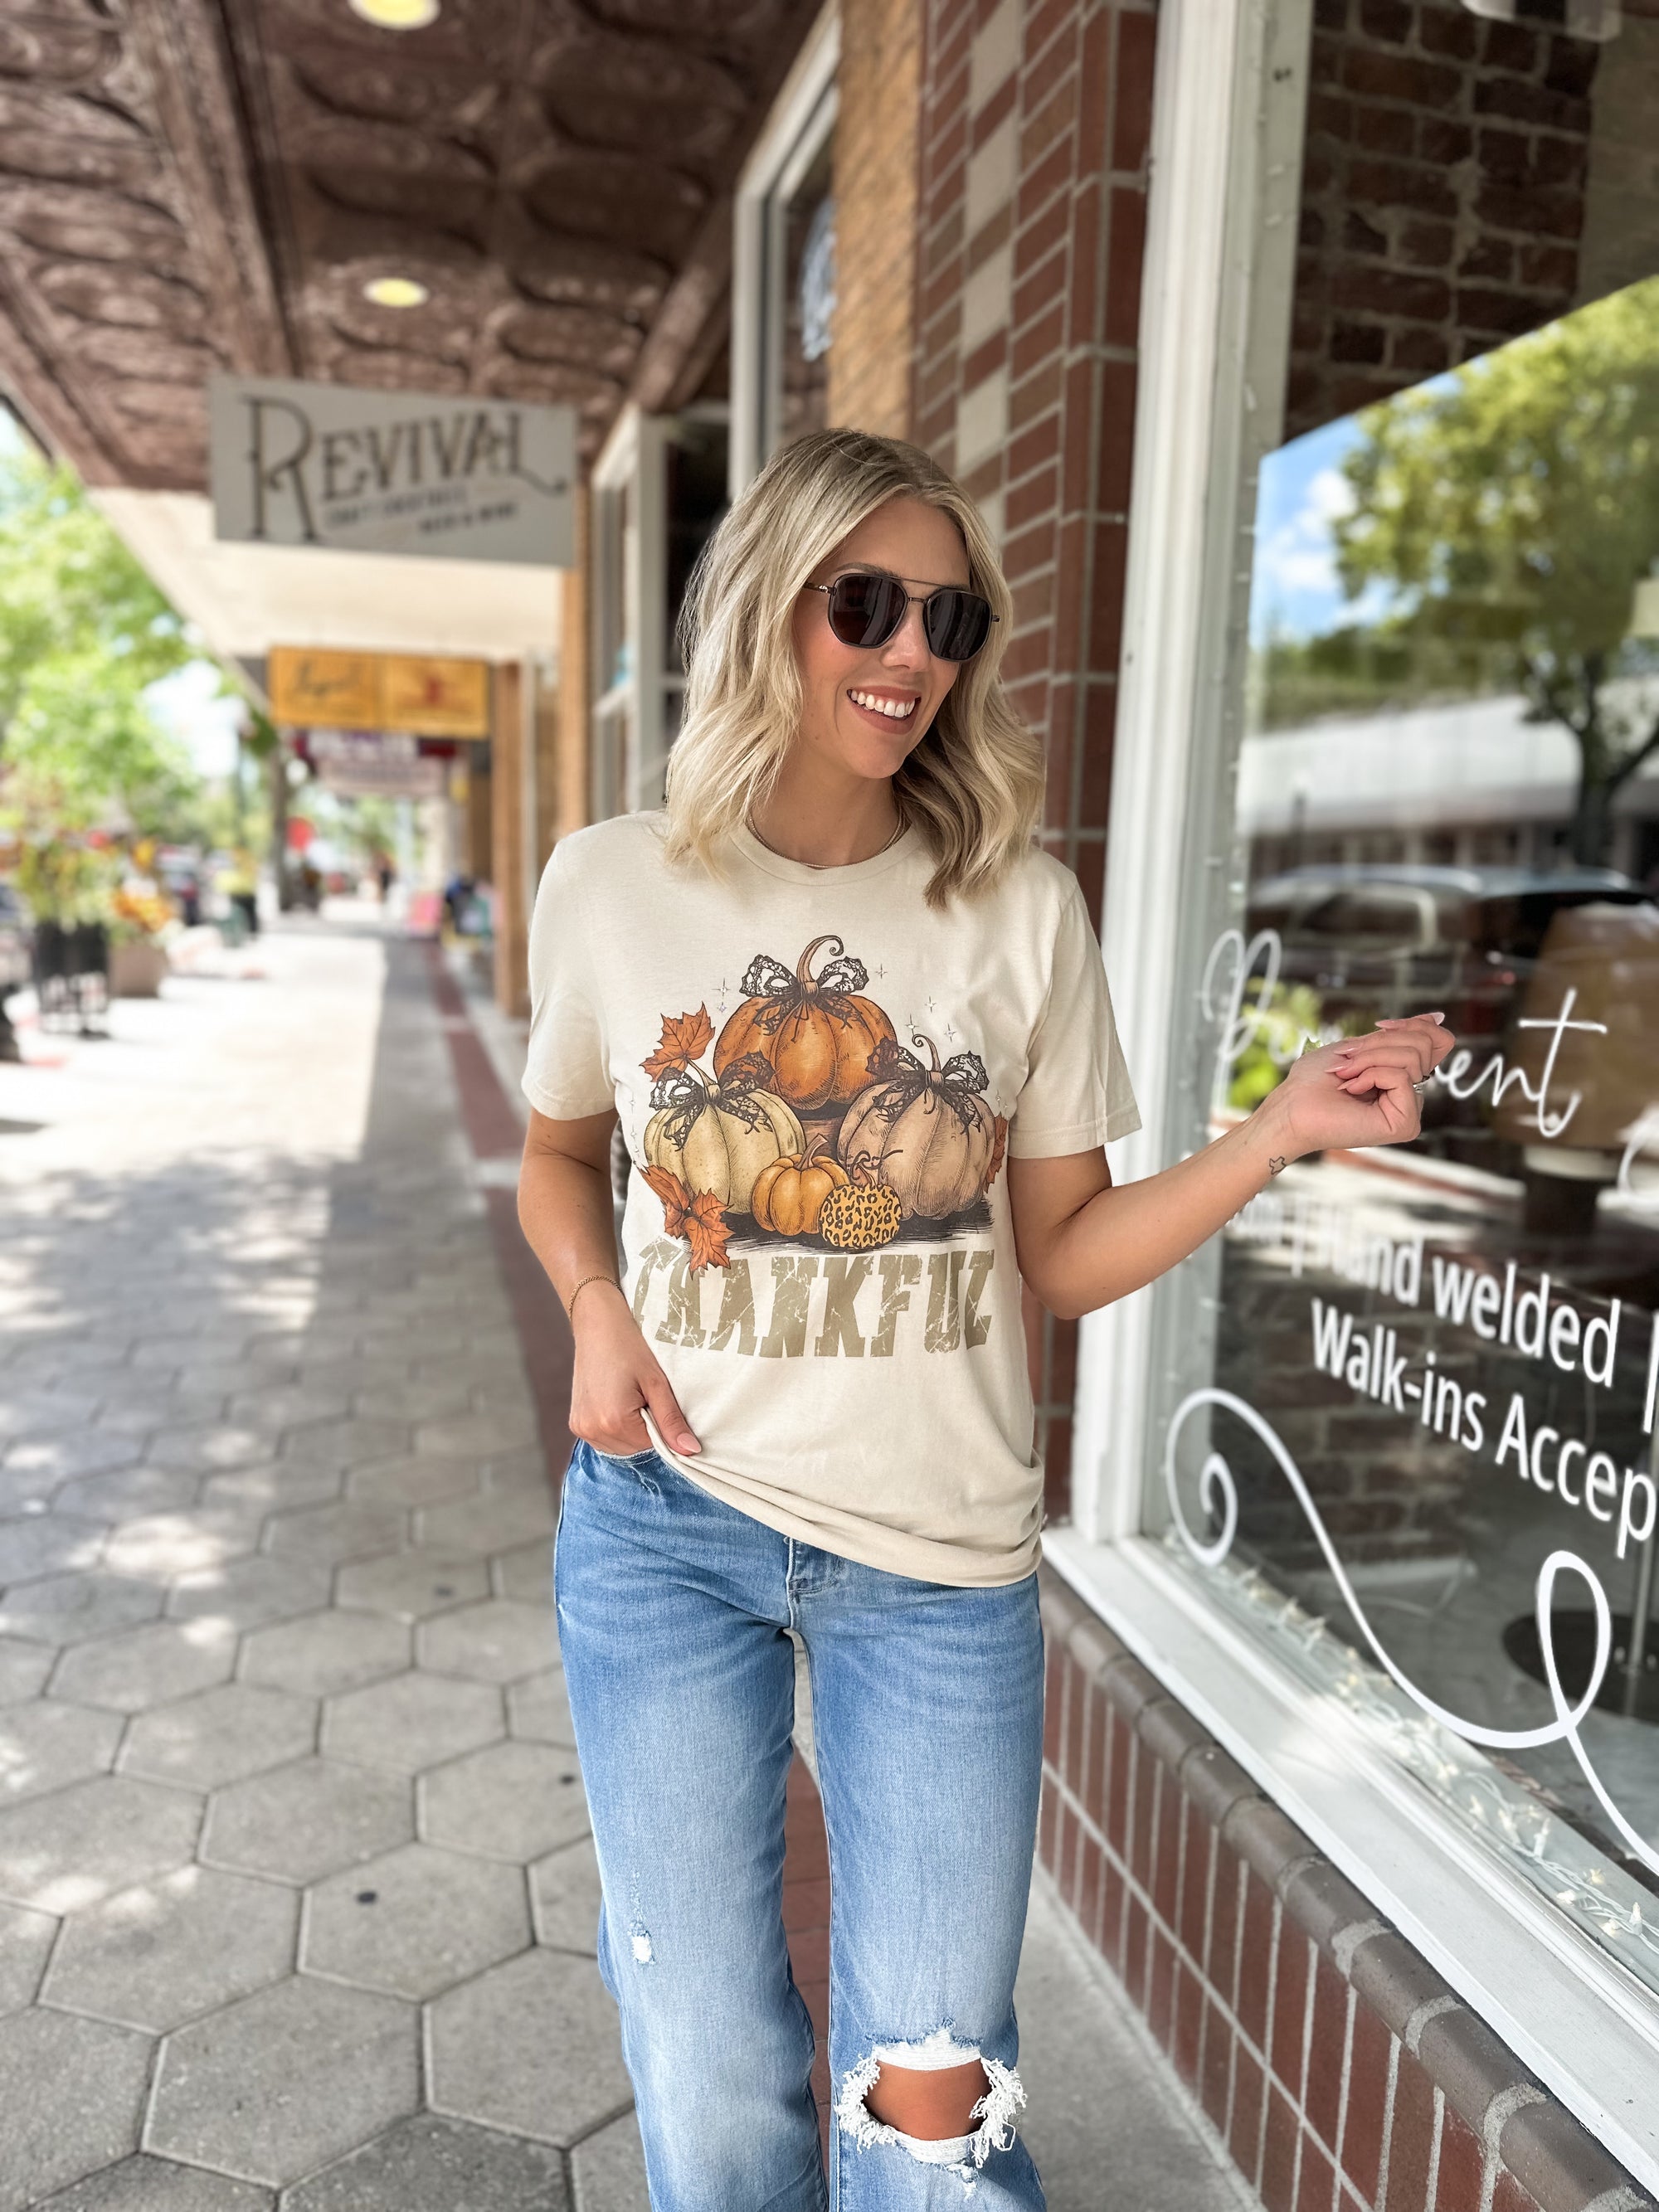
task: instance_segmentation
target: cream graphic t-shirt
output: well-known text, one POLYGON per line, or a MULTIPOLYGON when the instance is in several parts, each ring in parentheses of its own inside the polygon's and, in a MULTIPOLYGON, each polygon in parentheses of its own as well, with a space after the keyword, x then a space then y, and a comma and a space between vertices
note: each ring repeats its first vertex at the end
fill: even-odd
POLYGON ((872 860, 822 871, 776 855, 745 830, 734 836, 720 876, 666 864, 659 815, 617 817, 561 841, 542 879, 530 936, 532 1024, 523 1091, 539 1113, 561 1121, 617 1109, 634 1165, 624 1222, 625 1291, 703 1450, 663 1455, 706 1490, 775 1529, 877 1568, 955 1586, 1011 1583, 1036 1567, 1042 1505, 1004 1158, 1087 1152, 1139 1126, 1097 947, 1076 878, 1034 848, 994 891, 936 910, 923 897, 933 861, 915 830, 872 860))

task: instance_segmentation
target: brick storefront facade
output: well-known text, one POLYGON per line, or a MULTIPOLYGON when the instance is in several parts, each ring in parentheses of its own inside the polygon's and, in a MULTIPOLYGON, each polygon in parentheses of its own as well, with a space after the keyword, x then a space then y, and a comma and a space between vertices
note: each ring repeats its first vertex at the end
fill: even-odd
MULTIPOLYGON (((1000 538, 1016 611, 1005 666, 1018 709, 1044 739, 1049 777, 1042 842, 1077 873, 1092 911, 1101 911, 1120 673, 1158 9, 1152 0, 841 0, 834 174, 837 295, 825 398, 828 420, 914 438, 962 477, 1000 538)), ((1050 1668, 1041 1856, 1083 1938, 1100 1954, 1268 2212, 1649 2212, 1651 2202, 1448 1985, 1066 1589, 1044 1576, 1050 1668)), ((1316 0, 1285 435, 1290 438, 1502 343, 1576 303, 1596 252, 1597 159, 1587 98, 1603 62, 1586 40, 1478 19, 1457 0, 1316 0)), ((1443 1548, 1451 1446, 1425 1431, 1405 1440, 1305 1362, 1305 1291, 1287 1291, 1245 1243, 1229 1243, 1221 1359, 1255 1359, 1257 1394, 1311 1469, 1345 1558, 1443 1548)), ((1028 1336, 1050 1516, 1068 1513, 1078 1332, 1027 1302, 1028 1336)), ((804 1987, 822 1996, 823 1875, 815 1863, 791 1899, 804 1987)), ((1244 1479, 1245 1535, 1288 1548, 1302 1534, 1291 1507, 1244 1479)))
MULTIPOLYGON (((1100 1952, 1267 2212, 1632 2212, 1650 2201, 1446 1984, 1067 1589, 1050 1579, 1043 1601, 1051 1653, 1041 1856, 1085 1938, 1100 1952)), ((1018 613, 1006 665, 1018 707, 1046 741, 1050 784, 1043 838, 1100 906, 1121 637, 1157 12, 1133 0, 922 0, 912 435, 959 474, 999 532, 1018 613)), ((1584 40, 1475 19, 1455 0, 1317 0, 1286 435, 1293 435, 1499 344, 1577 298, 1592 151, 1586 96, 1598 58, 1584 40)), ((1289 1316, 1276 1417, 1311 1424, 1334 1469, 1332 1524, 1355 1558, 1407 1526, 1422 1550, 1436 1548, 1445 1486, 1433 1438, 1412 1438, 1409 1465, 1364 1415, 1342 1411, 1288 1352, 1289 1316)), ((1028 1325, 1051 1513, 1068 1509, 1076 1330, 1030 1307, 1028 1325)), ((1279 1503, 1246 1492, 1246 1510, 1266 1527, 1279 1503)), ((1238 1291, 1252 1255, 1229 1246, 1238 1291)))

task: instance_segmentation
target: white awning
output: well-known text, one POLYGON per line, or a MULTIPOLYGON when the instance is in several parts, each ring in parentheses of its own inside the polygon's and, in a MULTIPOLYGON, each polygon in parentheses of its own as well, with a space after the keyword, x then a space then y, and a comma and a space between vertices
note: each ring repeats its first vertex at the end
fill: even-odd
POLYGON ((212 511, 206 496, 104 487, 89 495, 180 614, 200 628, 212 650, 224 659, 262 659, 272 644, 511 659, 556 648, 562 572, 550 568, 469 561, 450 561, 219 542, 213 538, 212 511))

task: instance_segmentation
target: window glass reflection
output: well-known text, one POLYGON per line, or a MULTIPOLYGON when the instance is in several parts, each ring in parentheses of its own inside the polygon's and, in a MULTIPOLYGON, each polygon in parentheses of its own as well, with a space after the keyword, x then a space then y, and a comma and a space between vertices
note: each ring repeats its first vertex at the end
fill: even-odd
POLYGON ((1659 24, 1632 20, 1599 43, 1416 0, 1389 63, 1360 9, 1322 10, 1315 51, 1285 442, 1262 465, 1256 506, 1245 706, 1231 850, 1234 923, 1211 946, 1195 996, 1194 1060, 1215 1127, 1251 1109, 1304 1043, 1441 1009, 1461 1043, 1427 1091, 1422 1139, 1393 1154, 1328 1156, 1287 1170, 1165 1301, 1170 1455, 1152 1512, 1213 1597, 1381 1735, 1427 1787, 1659 1990, 1659 185, 1638 143, 1636 88, 1659 88, 1659 24), (1570 1717, 1599 1670, 1595 1708, 1570 1717))

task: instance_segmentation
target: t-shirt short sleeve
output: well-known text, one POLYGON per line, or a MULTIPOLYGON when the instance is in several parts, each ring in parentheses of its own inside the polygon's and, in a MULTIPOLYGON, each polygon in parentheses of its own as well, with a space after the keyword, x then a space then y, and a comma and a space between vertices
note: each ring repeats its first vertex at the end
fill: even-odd
POLYGON ((1027 1073, 1012 1118, 1007 1150, 1015 1158, 1051 1158, 1087 1151, 1133 1133, 1141 1123, 1119 1041, 1102 957, 1079 889, 1073 884, 1064 896, 1056 929, 1048 992, 1027 1054, 1027 1073))
POLYGON ((593 940, 576 870, 561 843, 549 860, 538 892, 530 929, 529 954, 532 1018, 522 1092, 538 1112, 553 1120, 576 1120, 606 1111, 616 1103, 605 1045, 600 1000, 592 954, 593 940))

